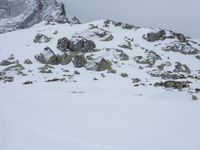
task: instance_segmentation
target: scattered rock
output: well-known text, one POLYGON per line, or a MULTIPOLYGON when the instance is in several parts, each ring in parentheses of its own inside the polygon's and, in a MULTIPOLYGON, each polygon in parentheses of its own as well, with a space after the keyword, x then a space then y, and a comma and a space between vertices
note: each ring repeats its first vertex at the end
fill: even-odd
POLYGON ((192 99, 193 101, 197 101, 198 99, 198 97, 194 95, 192 95, 192 99))
POLYGON ((189 68, 186 64, 182 64, 178 62, 176 62, 175 68, 174 72, 179 72, 177 73, 181 72, 189 74, 191 74, 191 70, 189 68))
POLYGON ((127 73, 121 73, 121 76, 125 78, 129 76, 128 75, 127 73))
POLYGON ((2 66, 8 66, 15 63, 15 62, 7 60, 2 60, 0 64, 2 66))
POLYGON ((50 42, 51 38, 50 38, 45 35, 41 34, 38 34, 35 36, 34 43, 46 43, 50 42))
POLYGON ((161 86, 167 88, 171 88, 181 90, 184 88, 188 88, 189 86, 188 82, 182 81, 184 82, 178 81, 167 81, 165 82, 155 83, 154 86, 161 86))
POLYGON ((75 70, 74 73, 74 74, 79 75, 80 75, 80 72, 79 72, 75 70))
POLYGON ((12 76, 8 76, 7 77, 6 72, 0 72, 0 82, 2 80, 4 83, 9 82, 13 82, 14 81, 14 77, 12 76))
POLYGON ((59 62, 56 55, 55 54, 49 47, 48 47, 44 48, 44 50, 40 54, 35 56, 36 60, 37 60, 41 63, 44 64, 48 64, 55 65, 59 64, 59 62))
POLYGON ((129 60, 129 56, 125 53, 122 51, 121 52, 119 56, 121 61, 125 61, 129 60))
POLYGON ((87 61, 84 55, 82 54, 83 55, 78 55, 74 57, 73 63, 75 67, 80 68, 85 66, 87 62, 87 61))
POLYGON ((58 34, 58 31, 57 30, 53 32, 54 35, 58 34))
POLYGON ((72 23, 75 24, 81 24, 80 20, 76 17, 74 16, 71 20, 72 23))
POLYGON ((114 38, 112 34, 109 34, 108 36, 103 39, 100 40, 103 41, 108 42, 113 40, 114 38))
POLYGON ((52 70, 50 69, 54 69, 54 67, 47 65, 44 66, 37 69, 41 70, 40 71, 40 73, 44 73, 47 74, 52 73, 52 70))
POLYGON ((132 78, 132 83, 137 83, 141 81, 139 78, 132 78))
POLYGON ((26 59, 24 62, 24 64, 29 64, 27 65, 33 64, 31 60, 30 59, 26 59))
POLYGON ((65 52, 67 51, 69 46, 69 42, 68 38, 64 37, 60 39, 59 39, 57 43, 57 47, 60 51, 65 52))
POLYGON ((200 89, 198 88, 196 88, 195 91, 196 93, 200 93, 200 89))
POLYGON ((103 58, 102 58, 100 62, 97 64, 97 68, 96 71, 103 71, 108 70, 112 70, 112 65, 110 61, 103 58))
POLYGON ((17 75, 23 75, 24 76, 25 75, 22 70, 26 69, 22 66, 22 65, 17 62, 17 64, 15 64, 4 69, 3 71, 8 72, 6 71, 12 72, 13 72, 13 71, 17 73, 17 75))
POLYGON ((51 79, 44 82, 51 82, 64 81, 66 79, 64 78, 58 79, 60 78, 53 78, 55 79, 51 79))
POLYGON ((97 81, 99 79, 95 78, 94 77, 94 81, 97 81))
POLYGON ((33 82, 31 81, 27 81, 22 84, 26 85, 33 84, 33 82))

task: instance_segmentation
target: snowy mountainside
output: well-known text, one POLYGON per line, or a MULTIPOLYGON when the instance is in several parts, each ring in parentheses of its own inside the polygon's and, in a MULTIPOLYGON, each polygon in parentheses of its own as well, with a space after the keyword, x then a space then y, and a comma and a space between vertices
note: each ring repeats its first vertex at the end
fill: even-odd
POLYGON ((200 41, 172 31, 160 29, 143 28, 128 24, 109 20, 100 20, 80 25, 78 20, 74 17, 76 24, 49 22, 48 24, 44 21, 29 28, 0 34, 0 150, 64 150, 68 149, 75 150, 147 150, 178 150, 200 150, 200 132, 199 128, 200 124, 199 116, 200 96, 200 41))
POLYGON ((130 25, 107 20, 102 20, 84 24, 73 25, 67 24, 45 25, 42 23, 31 28, 24 30, 0 35, 1 41, 1 83, 12 82, 19 82, 24 83, 29 80, 33 83, 39 82, 49 81, 54 78, 58 81, 68 82, 69 78, 75 82, 82 71, 91 73, 91 78, 98 80, 97 76, 116 76, 124 78, 125 82, 130 82, 130 86, 149 86, 153 87, 162 86, 169 88, 187 91, 194 94, 199 91, 200 71, 198 67, 200 64, 200 44, 198 40, 194 40, 181 34, 166 30, 158 29, 142 28, 130 25), (73 75, 66 75, 66 70, 68 71, 73 68, 78 71, 73 75), (16 42, 16 39, 20 33, 21 39, 16 42))

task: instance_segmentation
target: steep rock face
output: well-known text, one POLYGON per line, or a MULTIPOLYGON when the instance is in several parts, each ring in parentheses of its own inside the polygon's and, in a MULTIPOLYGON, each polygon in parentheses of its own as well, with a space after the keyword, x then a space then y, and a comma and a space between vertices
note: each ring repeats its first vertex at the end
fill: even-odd
POLYGON ((0 16, 0 34, 3 33, 13 31, 19 29, 29 28, 30 27, 34 25, 43 21, 47 21, 47 22, 51 21, 60 23, 64 23, 68 21, 66 17, 65 8, 64 9, 64 4, 60 3, 59 3, 55 0, 22 0, 18 1, 11 1, 10 4, 10 13, 5 19, 5 16, 0 16))

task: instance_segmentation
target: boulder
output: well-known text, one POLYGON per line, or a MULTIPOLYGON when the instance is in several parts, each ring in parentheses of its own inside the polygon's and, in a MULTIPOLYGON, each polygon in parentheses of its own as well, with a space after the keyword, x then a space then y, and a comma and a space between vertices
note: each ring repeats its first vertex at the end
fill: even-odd
POLYGON ((186 64, 182 64, 178 62, 177 61, 175 67, 174 72, 180 73, 180 72, 184 73, 191 74, 191 70, 190 69, 186 64))
POLYGON ((60 39, 59 39, 57 43, 57 47, 60 51, 64 52, 68 50, 69 42, 68 38, 64 37, 60 39))
POLYGON ((96 47, 95 43, 93 41, 85 39, 86 38, 80 37, 78 37, 73 39, 71 40, 70 40, 68 49, 73 52, 90 52, 94 51, 94 50, 96 47))
POLYGON ((34 43, 46 43, 50 42, 51 38, 50 38, 45 35, 41 34, 37 34, 34 39, 34 41, 33 39, 34 43))
POLYGON ((72 57, 66 53, 65 53, 61 55, 59 55, 57 56, 59 63, 59 64, 63 65, 67 65, 72 61, 72 57))
POLYGON ((167 33, 163 30, 161 30, 157 32, 146 33, 148 34, 145 36, 143 36, 143 38, 150 42, 155 42, 161 40, 162 40, 162 39, 166 34, 167 33))
POLYGON ((80 68, 85 66, 87 62, 87 61, 84 55, 82 54, 83 55, 78 55, 74 57, 73 63, 75 67, 80 68))
POLYGON ((41 54, 35 56, 36 60, 37 60, 41 63, 44 64, 48 64, 55 65, 59 64, 58 58, 57 57, 53 51, 48 47, 47 47, 41 52, 43 53, 39 53, 41 54))
POLYGON ((29 64, 27 65, 33 64, 31 60, 30 59, 26 59, 24 62, 24 64, 29 64))
POLYGON ((100 71, 111 70, 112 68, 112 63, 110 61, 103 58, 101 60, 97 65, 96 71, 100 71))

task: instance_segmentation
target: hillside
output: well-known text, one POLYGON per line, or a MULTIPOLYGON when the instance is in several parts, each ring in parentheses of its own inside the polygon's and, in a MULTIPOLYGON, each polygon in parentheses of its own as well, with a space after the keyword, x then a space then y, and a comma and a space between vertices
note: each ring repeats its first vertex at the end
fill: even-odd
MULTIPOLYGON (((200 146, 199 142, 200 134, 199 105, 200 93, 200 40, 191 38, 179 33, 164 29, 153 29, 110 20, 99 20, 82 24, 75 18, 72 22, 60 22, 54 19, 50 20, 43 19, 36 21, 30 20, 26 29, 18 28, 13 29, 13 20, 17 25, 19 21, 16 16, 11 19, 1 19, 0 24, 0 73, 0 150, 57 150, 64 150, 68 149, 77 150, 131 150, 135 149, 142 150, 178 150, 198 150, 200 146)), ((48 10, 58 10, 47 3, 47 14, 53 15, 48 10)))

